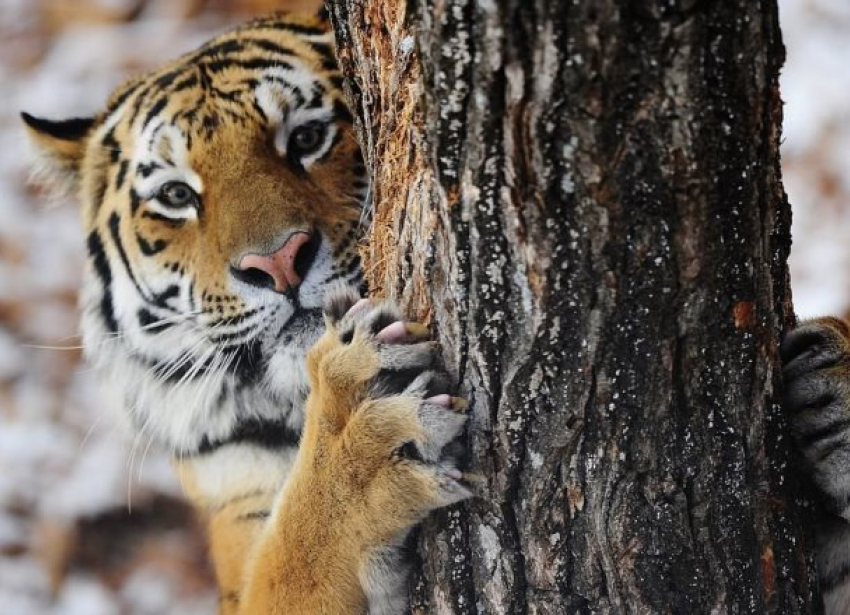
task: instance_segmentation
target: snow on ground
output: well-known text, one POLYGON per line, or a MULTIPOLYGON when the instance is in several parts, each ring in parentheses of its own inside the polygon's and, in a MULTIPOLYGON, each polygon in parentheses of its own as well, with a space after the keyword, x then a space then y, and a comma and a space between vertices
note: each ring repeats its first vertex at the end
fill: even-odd
MULTIPOLYGON (((164 454, 137 442, 132 470, 129 462, 132 445, 110 418, 120 411, 116 402, 105 398, 79 359, 75 301, 82 260, 83 236, 73 203, 61 202, 45 208, 42 195, 27 185, 29 162, 17 113, 21 109, 51 117, 91 113, 128 71, 140 70, 192 47, 234 17, 208 12, 190 20, 178 17, 182 7, 200 2, 149 1, 140 18, 125 24, 118 18, 137 3, 130 0, 102 0, 70 3, 57 0, 0 0, 0 239, 0 609, 3 613, 73 615, 213 613, 215 602, 197 530, 176 498, 178 488, 164 454), (99 9, 80 22, 67 7, 84 5, 99 9), (126 514, 132 492, 132 513, 126 514)), ((850 106, 850 3, 845 0, 779 0, 789 60, 782 76, 782 94, 787 103, 783 155, 784 180, 794 211, 794 245, 791 262, 796 309, 802 317, 850 309, 850 106)), ((218 0, 219 10, 229 2, 218 0)))

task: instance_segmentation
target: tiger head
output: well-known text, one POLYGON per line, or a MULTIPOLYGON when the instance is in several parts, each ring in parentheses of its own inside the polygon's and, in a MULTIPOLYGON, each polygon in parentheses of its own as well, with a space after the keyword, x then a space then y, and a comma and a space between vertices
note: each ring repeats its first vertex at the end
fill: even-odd
POLYGON ((296 439, 301 422, 301 406, 308 389, 303 364, 304 354, 324 329, 320 306, 330 285, 363 283, 357 250, 369 182, 344 101, 328 25, 321 18, 278 15, 253 21, 221 36, 159 70, 125 82, 111 96, 104 111, 93 118, 51 121, 22 114, 30 136, 52 178, 67 185, 81 201, 87 238, 88 260, 81 296, 83 338, 87 356, 121 389, 137 430, 157 438, 179 454, 190 454, 239 437, 296 439))

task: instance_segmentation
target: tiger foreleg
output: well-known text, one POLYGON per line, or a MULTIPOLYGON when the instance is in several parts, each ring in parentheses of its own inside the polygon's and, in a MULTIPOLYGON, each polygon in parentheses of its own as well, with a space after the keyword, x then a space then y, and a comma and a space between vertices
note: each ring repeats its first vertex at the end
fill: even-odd
POLYGON ((425 327, 403 322, 399 310, 388 304, 357 303, 354 294, 334 296, 326 310, 327 331, 307 357, 312 390, 307 403, 305 427, 297 459, 250 565, 240 612, 323 615, 402 612, 406 593, 399 548, 410 529, 432 510, 461 500, 471 495, 452 459, 443 456, 444 446, 458 435, 467 417, 457 409, 464 404, 444 393, 445 380, 436 370, 440 355, 434 343, 426 340, 425 327))

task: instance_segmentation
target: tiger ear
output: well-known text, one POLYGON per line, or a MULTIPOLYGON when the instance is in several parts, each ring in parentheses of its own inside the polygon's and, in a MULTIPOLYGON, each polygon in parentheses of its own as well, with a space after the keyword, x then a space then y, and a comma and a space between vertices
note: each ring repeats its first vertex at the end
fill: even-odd
POLYGON ((79 173, 89 135, 95 123, 95 118, 77 118, 60 121, 47 120, 22 112, 21 116, 31 142, 35 148, 38 159, 37 173, 62 192, 73 192, 78 184, 79 173))

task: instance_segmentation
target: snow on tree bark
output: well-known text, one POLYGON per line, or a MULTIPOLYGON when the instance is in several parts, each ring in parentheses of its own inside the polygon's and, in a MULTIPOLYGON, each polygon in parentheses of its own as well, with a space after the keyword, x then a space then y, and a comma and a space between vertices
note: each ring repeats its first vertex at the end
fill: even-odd
POLYGON ((448 367, 473 405, 468 440, 472 466, 487 477, 479 498, 427 520, 419 544, 420 563, 412 592, 413 613, 809 613, 817 610, 805 547, 806 538, 779 400, 778 338, 793 317, 786 265, 790 215, 778 168, 781 110, 777 81, 783 55, 775 0, 702 2, 695 0, 372 0, 331 0, 339 52, 373 180, 374 221, 364 260, 373 291, 393 297, 432 326, 446 353, 448 367))

